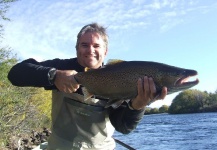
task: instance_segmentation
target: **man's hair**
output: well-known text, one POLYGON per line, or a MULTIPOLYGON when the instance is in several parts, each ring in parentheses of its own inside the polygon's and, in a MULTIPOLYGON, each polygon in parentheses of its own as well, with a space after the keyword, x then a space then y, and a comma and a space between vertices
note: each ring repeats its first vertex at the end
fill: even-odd
POLYGON ((103 40, 105 44, 105 47, 107 50, 108 46, 108 36, 106 32, 106 28, 105 28, 102 26, 96 23, 90 23, 92 24, 85 25, 80 31, 77 36, 76 49, 77 50, 78 50, 80 38, 82 35, 88 32, 95 32, 101 35, 103 40))

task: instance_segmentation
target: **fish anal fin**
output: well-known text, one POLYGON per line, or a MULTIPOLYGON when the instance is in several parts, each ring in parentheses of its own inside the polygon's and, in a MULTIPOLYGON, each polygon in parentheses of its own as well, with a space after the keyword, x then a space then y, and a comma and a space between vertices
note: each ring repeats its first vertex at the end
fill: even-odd
POLYGON ((82 87, 82 91, 84 96, 84 101, 88 100, 89 99, 93 96, 93 94, 89 93, 87 89, 84 87, 82 87))

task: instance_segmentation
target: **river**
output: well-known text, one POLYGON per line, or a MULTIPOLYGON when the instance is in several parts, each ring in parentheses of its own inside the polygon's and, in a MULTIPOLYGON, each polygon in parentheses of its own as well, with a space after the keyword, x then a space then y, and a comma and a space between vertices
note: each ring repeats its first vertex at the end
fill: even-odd
MULTIPOLYGON (((149 115, 145 115, 144 117, 137 127, 131 134, 125 135, 115 132, 114 137, 115 138, 129 145, 137 150, 217 150, 217 113, 197 113, 195 114, 187 114, 173 115, 165 114, 149 115)), ((117 144, 116 150, 127 150, 122 145, 117 144)))

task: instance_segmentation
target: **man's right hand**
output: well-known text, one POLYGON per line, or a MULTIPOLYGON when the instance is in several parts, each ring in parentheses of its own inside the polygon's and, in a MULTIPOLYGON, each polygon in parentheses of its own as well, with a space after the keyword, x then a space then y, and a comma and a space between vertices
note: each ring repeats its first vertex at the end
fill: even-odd
POLYGON ((55 85, 58 89, 59 90, 66 93, 72 93, 76 91, 77 91, 77 90, 80 86, 76 81, 74 78, 74 75, 78 73, 74 70, 57 70, 56 75, 56 77, 54 83, 55 85))

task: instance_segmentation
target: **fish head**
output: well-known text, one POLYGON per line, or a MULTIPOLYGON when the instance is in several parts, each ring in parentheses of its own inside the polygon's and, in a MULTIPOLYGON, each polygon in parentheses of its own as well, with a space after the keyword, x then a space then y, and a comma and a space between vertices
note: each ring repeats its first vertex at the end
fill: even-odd
POLYGON ((174 67, 173 67, 168 70, 164 71, 162 71, 164 75, 161 76, 161 81, 162 86, 166 86, 169 94, 183 90, 190 88, 198 84, 199 82, 198 78, 192 81, 189 81, 190 78, 196 76, 198 74, 197 71, 193 70, 180 68, 174 67))

